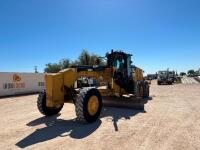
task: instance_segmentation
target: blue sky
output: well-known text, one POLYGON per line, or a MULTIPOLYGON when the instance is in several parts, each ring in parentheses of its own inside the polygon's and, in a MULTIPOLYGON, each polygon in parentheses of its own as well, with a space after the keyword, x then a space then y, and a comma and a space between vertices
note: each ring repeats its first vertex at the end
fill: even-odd
POLYGON ((106 0, 39 0, 0 0, 0 71, 10 71, 31 72, 34 70, 34 66, 38 66, 38 70, 42 72, 46 63, 53 62, 57 62, 63 58, 69 58, 73 60, 77 58, 83 48, 103 56, 109 49, 120 49, 133 54, 133 60, 134 64, 141 67, 148 73, 153 73, 160 69, 164 69, 168 68, 180 71, 184 71, 192 68, 196 69, 200 67, 200 0, 106 0))

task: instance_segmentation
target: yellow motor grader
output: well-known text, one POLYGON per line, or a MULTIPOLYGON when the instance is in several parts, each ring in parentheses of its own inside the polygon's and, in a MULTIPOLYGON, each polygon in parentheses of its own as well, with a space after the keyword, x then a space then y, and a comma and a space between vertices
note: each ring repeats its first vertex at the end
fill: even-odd
POLYGON ((106 54, 107 62, 106 66, 73 66, 70 68, 66 69, 54 74, 45 74, 45 90, 39 94, 37 105, 40 112, 44 115, 49 116, 57 114, 60 112, 65 102, 72 101, 75 105, 75 109, 78 120, 83 123, 90 123, 95 121, 99 118, 102 108, 103 103, 102 99, 110 98, 110 99, 118 101, 119 98, 123 101, 130 100, 139 103, 144 106, 142 99, 149 97, 149 86, 148 82, 144 80, 143 75, 143 70, 139 68, 132 65, 131 56, 130 54, 127 54, 121 51, 112 51, 106 54))

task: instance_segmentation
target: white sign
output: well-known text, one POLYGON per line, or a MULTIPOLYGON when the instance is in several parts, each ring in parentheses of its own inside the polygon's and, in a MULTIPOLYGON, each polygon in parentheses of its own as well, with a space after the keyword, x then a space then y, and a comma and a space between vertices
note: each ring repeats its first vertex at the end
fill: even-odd
POLYGON ((44 74, 40 73, 14 73, 0 72, 0 96, 12 95, 21 94, 31 93, 40 92, 43 90, 45 85, 44 80, 44 74))

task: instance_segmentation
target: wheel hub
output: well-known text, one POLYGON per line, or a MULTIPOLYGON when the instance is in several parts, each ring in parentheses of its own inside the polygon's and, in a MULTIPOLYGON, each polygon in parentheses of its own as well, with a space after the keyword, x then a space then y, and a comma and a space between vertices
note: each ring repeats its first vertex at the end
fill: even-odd
POLYGON ((93 116, 97 113, 99 106, 99 102, 97 96, 91 96, 88 102, 88 113, 93 116))

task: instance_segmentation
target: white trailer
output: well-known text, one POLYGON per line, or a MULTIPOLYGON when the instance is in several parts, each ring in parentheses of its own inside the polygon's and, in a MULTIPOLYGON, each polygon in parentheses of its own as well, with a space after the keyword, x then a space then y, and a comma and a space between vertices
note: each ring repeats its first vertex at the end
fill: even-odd
POLYGON ((6 96, 11 95, 24 94, 41 92, 44 88, 45 84, 44 79, 44 74, 42 73, 27 73, 9 72, 0 72, 0 96, 6 96))

